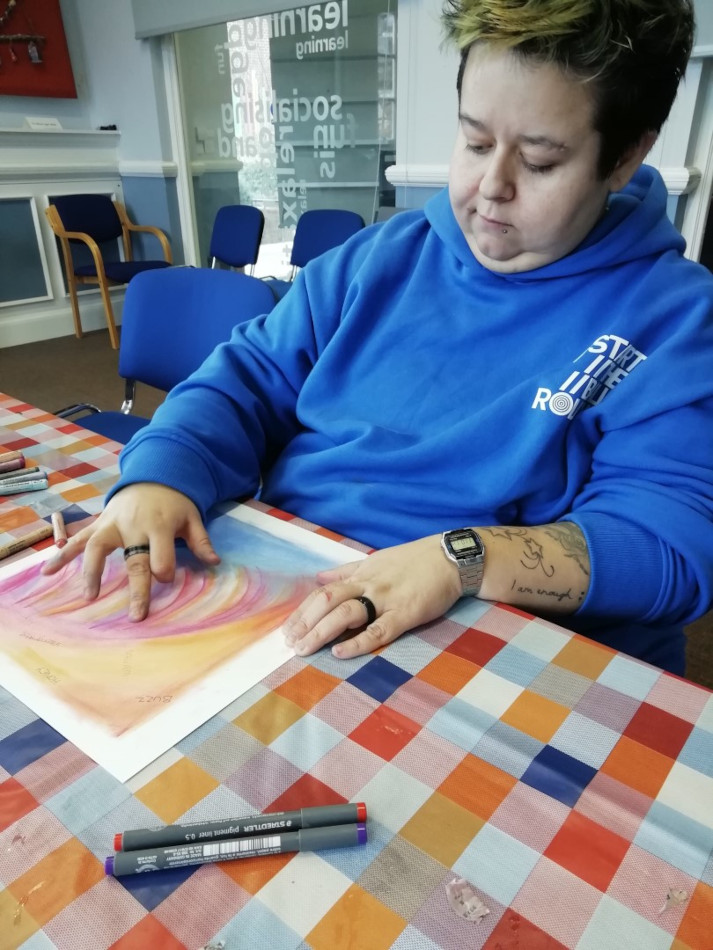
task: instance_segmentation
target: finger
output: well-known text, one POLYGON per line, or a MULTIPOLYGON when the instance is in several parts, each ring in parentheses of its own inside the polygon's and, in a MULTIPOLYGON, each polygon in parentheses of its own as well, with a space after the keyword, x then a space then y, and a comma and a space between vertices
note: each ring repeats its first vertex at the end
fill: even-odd
POLYGON ((383 615, 355 636, 343 640, 333 646, 331 652, 337 659, 346 659, 369 654, 397 639, 405 630, 402 624, 397 624, 393 615, 388 613, 383 615))
POLYGON ((220 557, 214 549, 209 536, 199 517, 195 517, 188 520, 185 531, 182 535, 192 553, 205 564, 216 564, 220 563, 220 557))
POLYGON ((68 540, 66 545, 55 553, 48 560, 44 562, 41 568, 42 575, 50 575, 55 573, 78 556, 84 551, 88 541, 91 536, 91 529, 87 528, 68 540))
MULTIPOLYGON (((151 553, 147 552, 133 553, 125 561, 128 578, 129 598, 128 616, 131 621, 137 622, 143 620, 148 615, 150 599, 150 592, 152 576, 151 567, 151 553)), ((136 544, 146 544, 145 540, 136 544)), ((161 557, 154 555, 159 561, 161 557)))
POLYGON ((326 584, 350 579, 355 572, 363 562, 361 561, 356 561, 318 572, 316 576, 320 583, 326 584))
POLYGON ((363 628, 365 624, 365 615, 364 606, 352 598, 337 604, 331 611, 318 622, 303 636, 293 643, 294 650, 299 655, 304 656, 312 654, 347 631, 363 628))
MULTIPOLYGON (((287 642, 293 645, 304 637, 326 616, 358 593, 355 588, 337 584, 330 585, 314 589, 302 603, 287 619, 284 624, 284 631, 287 642)), ((361 607, 362 623, 364 622, 364 611, 361 607)))

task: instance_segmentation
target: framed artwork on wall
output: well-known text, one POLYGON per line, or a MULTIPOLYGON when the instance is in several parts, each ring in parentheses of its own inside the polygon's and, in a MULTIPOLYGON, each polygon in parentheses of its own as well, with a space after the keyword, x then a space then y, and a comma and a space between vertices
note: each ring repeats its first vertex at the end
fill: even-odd
POLYGON ((0 0, 0 95, 64 98, 78 98, 62 20, 59 0, 0 0))

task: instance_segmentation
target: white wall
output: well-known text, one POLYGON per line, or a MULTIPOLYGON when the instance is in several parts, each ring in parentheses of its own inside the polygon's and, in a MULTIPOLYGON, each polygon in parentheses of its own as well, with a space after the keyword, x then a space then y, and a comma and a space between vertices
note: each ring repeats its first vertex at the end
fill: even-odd
POLYGON ((120 132, 119 161, 154 161, 168 157, 167 134, 165 119, 165 99, 158 40, 135 40, 131 5, 123 0, 61 0, 60 5, 77 92, 77 99, 65 99, 12 96, 0 97, 0 127, 20 129, 26 116, 57 116, 65 129, 97 129, 100 125, 116 124, 120 132))

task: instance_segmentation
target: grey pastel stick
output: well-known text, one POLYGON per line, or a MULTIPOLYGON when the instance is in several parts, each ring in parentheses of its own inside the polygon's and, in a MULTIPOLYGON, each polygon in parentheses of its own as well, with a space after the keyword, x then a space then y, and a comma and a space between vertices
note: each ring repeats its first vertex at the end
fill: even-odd
POLYGON ((366 824, 359 823, 309 829, 257 837, 232 839, 219 842, 185 845, 119 852, 105 860, 105 874, 119 876, 152 871, 231 860, 299 851, 309 851, 352 846, 367 843, 366 824))
POLYGON ((37 476, 40 471, 40 466, 33 466, 4 472, 0 472, 0 482, 9 479, 14 480, 24 478, 29 475, 33 475, 37 476))
POLYGON ((153 828, 130 830, 117 833, 114 838, 114 849, 128 851, 153 847, 241 837, 271 831, 288 831, 366 821, 366 804, 359 802, 301 808, 297 810, 204 822, 193 822, 153 828))
POLYGON ((26 481, 12 480, 0 482, 0 495, 4 495, 17 494, 28 491, 38 491, 47 489, 49 485, 47 478, 39 478, 26 481))

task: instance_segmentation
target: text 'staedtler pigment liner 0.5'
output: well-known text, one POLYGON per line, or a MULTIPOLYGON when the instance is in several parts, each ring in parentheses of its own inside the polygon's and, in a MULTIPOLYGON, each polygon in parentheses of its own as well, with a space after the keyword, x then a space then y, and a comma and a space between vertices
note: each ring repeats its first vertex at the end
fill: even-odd
POLYGON ((299 851, 312 851, 365 844, 367 840, 366 824, 357 823, 305 829, 272 835, 224 840, 219 842, 187 844, 169 847, 119 852, 105 860, 105 872, 109 875, 117 876, 252 857, 299 851))
POLYGON ((272 831, 290 831, 367 821, 367 815, 365 803, 346 803, 344 804, 309 807, 296 810, 206 822, 196 822, 155 828, 131 830, 115 834, 113 848, 117 851, 133 851, 138 849, 242 837, 272 831))

